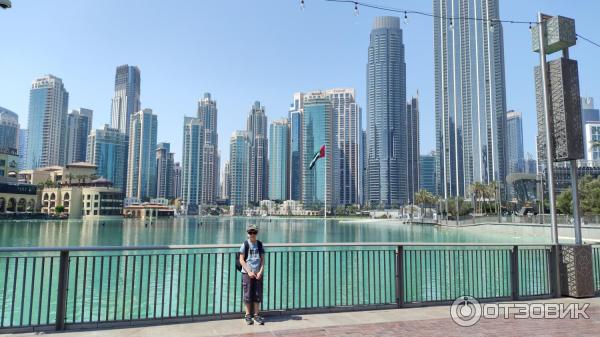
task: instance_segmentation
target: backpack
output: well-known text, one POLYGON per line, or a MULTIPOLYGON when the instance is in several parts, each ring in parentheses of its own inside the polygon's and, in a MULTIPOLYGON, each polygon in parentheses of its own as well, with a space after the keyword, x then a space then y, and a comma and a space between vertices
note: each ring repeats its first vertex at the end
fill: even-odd
MULTIPOLYGON (((240 256, 241 253, 238 251, 235 256, 236 268, 237 271, 241 272, 242 270, 242 266, 239 260, 240 256)), ((248 253, 250 245, 249 244, 248 240, 244 240, 244 261, 247 261, 248 253)), ((259 252, 259 253, 264 252, 263 248, 262 243, 261 241, 257 240, 257 244, 259 252)))

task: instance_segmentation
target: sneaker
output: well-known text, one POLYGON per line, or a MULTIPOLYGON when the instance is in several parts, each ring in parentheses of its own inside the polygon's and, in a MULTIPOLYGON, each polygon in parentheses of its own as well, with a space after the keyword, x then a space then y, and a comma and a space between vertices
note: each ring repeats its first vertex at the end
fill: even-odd
POLYGON ((257 315, 254 316, 254 321, 255 321, 260 325, 264 325, 264 321, 263 317, 257 314, 257 315))
POLYGON ((245 321, 247 325, 251 325, 253 324, 253 320, 251 315, 246 315, 244 316, 245 320, 245 321))

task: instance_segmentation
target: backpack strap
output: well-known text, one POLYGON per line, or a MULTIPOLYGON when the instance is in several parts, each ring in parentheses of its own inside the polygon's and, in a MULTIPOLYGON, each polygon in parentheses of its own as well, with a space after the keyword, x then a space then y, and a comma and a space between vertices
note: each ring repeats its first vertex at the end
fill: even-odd
POLYGON ((257 240, 257 246, 259 253, 260 254, 264 254, 264 251, 262 243, 260 240, 257 240))
POLYGON ((249 244, 248 240, 245 240, 244 243, 244 261, 247 261, 249 249, 249 244))

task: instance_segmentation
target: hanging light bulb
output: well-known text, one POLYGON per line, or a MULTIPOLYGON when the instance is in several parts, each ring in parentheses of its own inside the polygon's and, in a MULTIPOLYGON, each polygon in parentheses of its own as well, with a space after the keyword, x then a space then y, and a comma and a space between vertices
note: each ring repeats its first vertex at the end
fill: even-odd
POLYGON ((301 10, 304 10, 305 6, 304 0, 301 0, 300 5, 301 10))
POLYGON ((532 25, 530 21, 529 24, 529 30, 532 31, 532 25))
POLYGON ((407 24, 409 23, 409 20, 407 16, 407 12, 405 10, 404 15, 405 13, 404 18, 404 23, 407 24))
POLYGON ((494 25, 494 21, 492 18, 490 21, 490 28, 489 28, 491 32, 494 32, 495 30, 494 25))
POLYGON ((354 2, 354 15, 357 16, 359 15, 358 3, 356 2, 354 2))
POLYGON ((450 17, 450 22, 449 26, 451 29, 454 28, 453 21, 452 17, 451 19, 450 17))

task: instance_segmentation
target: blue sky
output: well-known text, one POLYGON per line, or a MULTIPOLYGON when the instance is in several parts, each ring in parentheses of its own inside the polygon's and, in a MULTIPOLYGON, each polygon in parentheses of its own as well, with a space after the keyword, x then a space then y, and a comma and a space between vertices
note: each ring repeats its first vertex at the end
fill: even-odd
MULTIPOLYGON (((142 106, 153 109, 159 120, 158 142, 168 141, 178 160, 181 152, 183 115, 195 116, 198 99, 207 91, 218 101, 219 115, 218 123, 220 148, 223 160, 229 157, 229 137, 234 130, 245 128, 247 114, 253 102, 259 99, 266 107, 269 121, 286 116, 293 92, 334 87, 355 87, 359 104, 365 106, 365 68, 370 27, 375 16, 390 14, 361 7, 359 16, 353 16, 353 5, 329 3, 322 0, 305 0, 306 8, 301 12, 298 0, 229 1, 221 0, 51 0, 12 0, 14 8, 0 13, 0 105, 18 113, 23 127, 27 124, 29 90, 32 80, 39 75, 50 73, 62 78, 70 95, 69 108, 87 107, 94 110, 94 128, 109 122, 115 69, 120 64, 138 65, 141 70, 142 106)), ((407 67, 407 97, 421 92, 421 153, 434 149, 434 119, 432 18, 409 15, 409 25, 403 26, 407 67)), ((525 151, 535 153, 535 106, 533 68, 540 60, 530 49, 530 34, 527 26, 504 24, 504 33, 508 108, 523 111, 525 151)), ((534 21, 539 10, 575 18, 578 33, 599 41, 598 17, 600 1, 592 0, 501 0, 500 17, 534 21)), ((600 49, 580 40, 570 53, 579 63, 581 94, 595 98, 600 106, 600 49)), ((432 0, 412 0, 396 1, 370 0, 371 3, 431 12, 432 0)))

